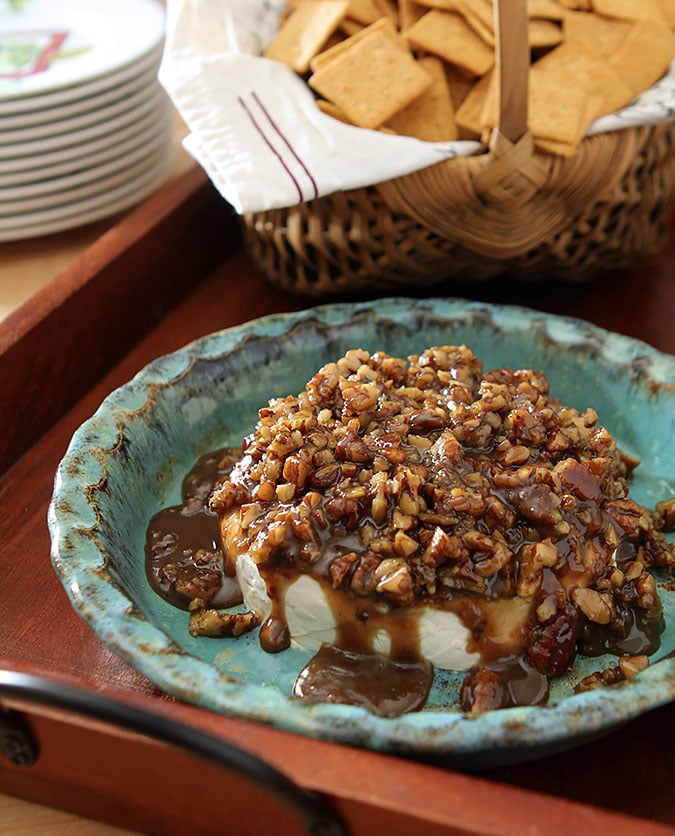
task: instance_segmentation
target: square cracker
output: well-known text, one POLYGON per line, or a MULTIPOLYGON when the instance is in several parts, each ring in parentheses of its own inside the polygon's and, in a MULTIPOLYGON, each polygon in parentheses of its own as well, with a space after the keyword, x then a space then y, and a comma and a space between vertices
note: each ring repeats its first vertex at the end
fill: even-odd
POLYGON ((422 17, 405 33, 405 37, 414 46, 432 53, 476 76, 484 75, 494 64, 494 51, 475 32, 460 15, 433 9, 422 17))
POLYGON ((558 0, 528 0, 527 6, 528 8, 528 15, 530 19, 541 19, 562 21, 565 10, 558 0))
POLYGON ((566 11, 563 22, 563 30, 565 38, 582 37, 591 42, 597 51, 604 57, 608 57, 616 51, 630 30, 632 24, 628 21, 603 17, 599 15, 580 11, 566 11))
POLYGON ((463 134, 471 138, 480 137, 485 127, 484 114, 487 110, 493 110, 492 99, 496 94, 495 71, 491 71, 478 80, 469 91, 456 113, 456 121, 463 134))
POLYGON ((374 0, 375 3, 380 10, 381 14, 391 19, 398 28, 400 24, 398 3, 394 0, 374 0))
POLYGON ((360 23, 367 25, 373 23, 382 15, 374 0, 349 0, 349 4, 347 16, 360 23))
POLYGON ((588 127, 597 116, 602 104, 602 99, 591 94, 582 85, 566 85, 561 87, 559 79, 555 75, 535 67, 530 71, 528 103, 528 122, 531 133, 536 137, 555 140, 562 143, 576 144, 582 139, 588 127))
POLYGON ((475 79, 467 75, 458 68, 453 65, 445 63, 445 71, 455 112, 466 98, 475 83, 475 79))
POLYGON ((459 139, 459 133, 455 120, 455 113, 443 63, 440 59, 432 56, 419 58, 419 63, 432 79, 431 85, 409 105, 399 111, 386 124, 398 134, 416 137, 428 141, 446 141, 459 139))
POLYGON ((314 1, 301 3, 288 17, 273 40, 264 52, 265 57, 284 63, 297 73, 304 74, 309 68, 311 58, 318 53, 345 16, 349 5, 349 0, 312 0, 314 1))
POLYGON ((609 17, 635 21, 640 20, 652 20, 667 25, 667 21, 659 0, 593 0, 593 8, 596 13, 609 17))
POLYGON ((374 31, 381 31, 392 39, 392 41, 399 44, 403 49, 407 50, 407 46, 404 41, 399 39, 398 31, 392 21, 388 18, 380 18, 374 23, 359 30, 348 38, 344 39, 319 53, 311 60, 310 65, 312 72, 316 72, 346 50, 352 47, 356 42, 374 31))
POLYGON ((495 47, 494 9, 491 0, 455 0, 458 12, 461 14, 467 23, 483 41, 491 47, 495 47))
POLYGON ((347 124, 353 124, 347 117, 342 110, 335 105, 333 103, 323 99, 317 99, 316 102, 317 106, 323 113, 347 124))
POLYGON ((403 33, 408 29, 427 12, 427 9, 420 3, 415 0, 399 0, 399 6, 400 28, 403 33))
MULTIPOLYGON (((561 89, 567 85, 566 80, 572 78, 576 80, 576 86, 600 99, 600 106, 596 116, 612 113, 627 105, 634 97, 632 90, 616 72, 609 62, 599 54, 589 40, 581 36, 574 36, 566 39, 564 43, 535 63, 532 68, 547 73, 556 79, 561 89)), ((530 102, 529 107, 535 106, 530 102)))
POLYGON ((311 76, 309 80, 310 87, 340 108, 353 123, 367 128, 377 128, 417 97, 431 84, 431 77, 415 60, 410 53, 381 31, 374 31, 363 37, 311 76))
POLYGON ((528 38, 530 47, 535 48, 557 46, 563 39, 562 27, 552 20, 542 19, 533 19, 528 22, 528 38))
POLYGON ((619 76, 621 76, 636 96, 651 87, 666 71, 675 56, 675 36, 670 30, 651 20, 643 20, 634 24, 616 51, 607 59, 619 76))

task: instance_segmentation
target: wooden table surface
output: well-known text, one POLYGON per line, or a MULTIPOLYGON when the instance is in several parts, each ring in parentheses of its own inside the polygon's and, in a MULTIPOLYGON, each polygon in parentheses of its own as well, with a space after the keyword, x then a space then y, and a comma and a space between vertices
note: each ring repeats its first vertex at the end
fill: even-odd
MULTIPOLYGON (((130 347, 114 355, 101 335, 85 333, 78 349, 79 368, 89 370, 91 352, 107 353, 108 366, 79 395, 74 388, 57 421, 53 420, 0 479, 0 562, 3 568, 4 603, 10 617, 0 620, 0 655, 23 669, 50 672, 59 677, 86 679, 92 689, 133 701, 154 700, 158 710, 170 714, 181 707, 159 698, 158 690, 103 645, 73 611, 48 562, 49 540, 44 519, 51 491, 51 478, 73 431, 114 387, 124 382, 149 361, 204 334, 267 313, 304 307, 310 303, 271 288, 241 249, 225 247, 216 269, 204 269, 204 279, 190 288, 186 279, 172 311, 161 310, 139 336, 123 315, 140 292, 132 270, 148 271, 156 254, 135 242, 133 252, 143 263, 124 262, 127 273, 116 273, 120 298, 108 297, 103 301, 120 339, 129 331, 130 347), (37 637, 23 613, 27 578, 40 589, 41 616, 67 643, 46 633, 37 637)), ((528 793, 529 803, 545 797, 553 819, 564 810, 568 827, 582 833, 588 804, 608 811, 617 832, 667 832, 655 823, 675 825, 672 795, 650 793, 650 786, 672 786, 675 779, 675 715, 672 704, 649 714, 597 745, 546 759, 545 768, 516 767, 499 770, 478 781, 455 774, 443 803, 450 805, 475 803, 485 791, 498 807, 501 793, 511 787, 528 793), (647 770, 626 768, 615 775, 612 789, 603 778, 608 757, 612 763, 626 756, 638 764, 648 763, 657 749, 660 757, 647 770), (645 817, 633 827, 624 815, 645 817)), ((675 353, 675 242, 672 235, 667 251, 646 261, 639 269, 609 276, 585 286, 547 285, 528 286, 494 282, 472 286, 451 284, 432 290, 437 294, 529 305, 536 309, 579 316, 603 327, 643 339, 665 352, 675 353)), ((44 319, 30 320, 32 310, 51 309, 56 324, 60 309, 77 304, 78 293, 65 293, 98 258, 106 269, 102 248, 115 248, 116 236, 134 238, 126 226, 85 253, 86 259, 51 282, 32 301, 32 307, 7 318, 8 330, 25 337, 37 329, 45 340, 50 336, 44 319)), ((271 736, 267 730, 185 707, 185 717, 215 732, 244 741, 252 750, 269 745, 269 739, 285 739, 281 732, 271 736)), ((275 755, 275 762, 307 780, 307 753, 321 752, 326 762, 349 755, 321 742, 296 737, 293 751, 275 755)), ((374 770, 409 781, 423 775, 442 784, 447 776, 437 769, 417 767, 399 759, 365 755, 374 770)), ((170 197, 186 202, 182 221, 189 222, 192 194, 203 193, 199 174, 187 173, 170 197)), ((134 217, 134 222, 159 227, 166 222, 161 203, 134 217)), ((114 810, 93 798, 77 807, 80 811, 114 821, 114 810)), ((0 787, 21 796, 24 784, 18 778, 0 774, 0 787)), ((41 799, 60 806, 78 803, 74 795, 65 801, 43 786, 41 799)), ((0 362, 0 386, 13 387, 0 362)), ((192 256, 184 253, 176 268, 177 275, 192 256)), ((324 776, 319 768, 314 777, 319 787, 324 776)), ((464 832, 476 832, 467 818, 464 832)), ((62 363, 72 362, 72 350, 62 363)), ((180 225, 170 228, 179 236, 180 225)), ((18 386, 11 390, 20 398, 18 386)))

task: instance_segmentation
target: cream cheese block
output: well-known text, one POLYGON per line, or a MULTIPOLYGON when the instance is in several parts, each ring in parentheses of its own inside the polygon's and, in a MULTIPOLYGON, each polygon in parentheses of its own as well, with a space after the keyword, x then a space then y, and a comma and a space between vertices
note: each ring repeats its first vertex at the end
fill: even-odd
MULTIPOLYGON (((337 626, 333 608, 328 600, 320 583, 309 574, 301 574, 286 588, 284 601, 285 619, 290 633, 291 645, 299 650, 316 651, 324 643, 335 644, 337 637, 337 626)), ((470 633, 454 612, 428 607, 418 607, 406 612, 407 617, 413 612, 419 632, 419 645, 422 656, 438 668, 460 671, 470 670, 480 659, 480 654, 466 650, 470 633)), ((265 584, 250 553, 246 552, 237 556, 236 569, 245 607, 256 614, 262 623, 271 615, 272 605, 265 584)), ((386 655, 390 654, 392 641, 387 630, 383 627, 374 633, 371 650, 386 655)), ((396 617, 396 611, 389 611, 388 618, 396 617)))

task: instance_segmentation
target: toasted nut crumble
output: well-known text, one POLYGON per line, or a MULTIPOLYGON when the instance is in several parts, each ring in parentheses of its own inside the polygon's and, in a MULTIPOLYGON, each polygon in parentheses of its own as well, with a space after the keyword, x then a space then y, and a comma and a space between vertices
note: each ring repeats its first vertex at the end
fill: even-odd
POLYGON ((648 666, 649 660, 646 655, 630 656, 624 655, 619 658, 617 666, 612 666, 602 671, 595 672, 582 679, 575 687, 575 693, 581 693, 601 688, 626 684, 632 678, 648 666))
MULTIPOLYGON (((228 561, 245 551, 252 556, 273 600, 276 576, 310 573, 331 591, 393 609, 424 605, 455 611, 472 634, 473 649, 489 657, 483 630, 490 602, 519 599, 529 614, 524 625, 514 626, 509 646, 534 671, 546 678, 568 671, 577 652, 602 652, 621 643, 635 626, 644 633, 643 651, 654 652, 662 622, 656 585, 647 568, 675 566, 675 551, 661 531, 675 524, 675 500, 665 500, 652 513, 629 498, 627 478, 639 462, 619 449, 593 409, 578 411, 557 401, 541 371, 502 369, 486 371, 467 346, 439 346, 404 360, 355 348, 319 370, 298 395, 275 399, 260 411, 256 429, 242 441, 242 459, 212 494, 209 507, 219 516, 228 561)), ((473 713, 508 699, 497 674, 482 667, 466 685, 464 703, 473 713)), ((640 663, 625 659, 613 676, 625 676, 640 663)), ((278 598, 274 617, 283 617, 282 595, 278 598)))

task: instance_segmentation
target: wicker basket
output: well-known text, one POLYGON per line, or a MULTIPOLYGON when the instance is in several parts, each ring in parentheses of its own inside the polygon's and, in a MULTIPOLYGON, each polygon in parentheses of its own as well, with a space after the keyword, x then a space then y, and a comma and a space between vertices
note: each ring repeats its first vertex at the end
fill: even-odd
POLYGON ((376 186, 337 193, 289 208, 243 215, 244 236, 252 256, 272 284, 295 293, 314 296, 430 285, 451 279, 475 282, 499 275, 530 281, 557 279, 572 282, 584 282, 602 272, 630 266, 663 248, 675 185, 675 124, 630 128, 585 138, 576 156, 564 158, 538 152, 527 129, 527 84, 529 61, 526 0, 494 0, 497 29, 497 69, 500 86, 499 120, 486 154, 453 159, 376 186))

